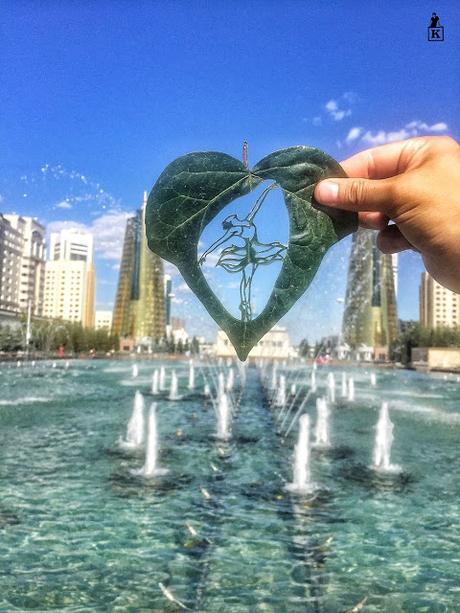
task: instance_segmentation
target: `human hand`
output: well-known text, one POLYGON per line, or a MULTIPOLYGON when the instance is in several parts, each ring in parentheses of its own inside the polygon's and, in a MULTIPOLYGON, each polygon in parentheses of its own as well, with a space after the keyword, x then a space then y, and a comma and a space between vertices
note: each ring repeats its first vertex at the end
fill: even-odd
POLYGON ((460 146, 454 139, 444 137, 419 137, 370 149, 353 156, 340 164, 351 178, 326 179, 317 185, 314 194, 317 201, 324 205, 358 212, 360 225, 364 227, 379 230, 378 245, 383 253, 393 253, 412 248, 420 252, 427 269, 438 282, 456 292, 460 293, 460 146), (390 220, 395 223, 388 226, 390 220))

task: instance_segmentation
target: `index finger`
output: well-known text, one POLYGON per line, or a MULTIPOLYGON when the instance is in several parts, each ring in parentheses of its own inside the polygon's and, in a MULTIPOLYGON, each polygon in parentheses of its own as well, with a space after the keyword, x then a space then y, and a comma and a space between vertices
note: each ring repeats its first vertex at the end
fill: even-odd
POLYGON ((405 171, 414 151, 422 145, 421 139, 410 139, 412 140, 401 141, 390 143, 365 150, 341 162, 341 165, 349 177, 355 177, 371 179, 385 179, 399 174, 405 171))

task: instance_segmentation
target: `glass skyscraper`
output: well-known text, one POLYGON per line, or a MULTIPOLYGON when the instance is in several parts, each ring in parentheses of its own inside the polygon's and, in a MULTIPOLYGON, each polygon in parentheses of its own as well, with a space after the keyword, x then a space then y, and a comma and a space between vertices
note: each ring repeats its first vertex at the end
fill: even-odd
POLYGON ((162 260, 148 249, 145 233, 145 215, 146 195, 143 205, 137 212, 135 216, 128 219, 125 233, 118 285, 112 324, 112 333, 116 334, 121 338, 128 337, 133 339, 136 344, 145 344, 162 339, 165 335, 165 302, 163 264, 162 260))
POLYGON ((381 253, 378 248, 376 242, 377 233, 369 230, 359 229, 353 236, 351 254, 348 275, 344 317, 343 322, 343 338, 353 349, 363 345, 374 348, 388 347, 397 335, 398 331, 398 325, 392 257, 381 253))

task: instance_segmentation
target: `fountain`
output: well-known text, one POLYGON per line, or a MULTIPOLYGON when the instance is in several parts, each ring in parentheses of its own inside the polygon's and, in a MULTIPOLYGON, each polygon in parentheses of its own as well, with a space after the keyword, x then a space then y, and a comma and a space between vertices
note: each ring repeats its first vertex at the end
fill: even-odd
POLYGON ((120 436, 119 443, 120 447, 127 449, 135 449, 141 446, 144 441, 144 399, 142 395, 139 391, 136 391, 134 399, 133 411, 127 426, 127 431, 126 438, 124 441, 120 436))
POLYGON ((387 402, 383 402, 380 409, 379 418, 376 428, 376 434, 373 455, 373 464, 372 468, 378 471, 387 472, 398 472, 401 470, 399 466, 391 464, 391 449, 394 438, 393 434, 394 426, 389 416, 388 404, 387 402))
POLYGON ((227 378, 226 385, 225 384, 226 391, 230 392, 233 390, 234 384, 234 372, 233 368, 230 368, 228 374, 227 378))
POLYGON ((168 396, 168 400, 174 401, 179 400, 183 397, 178 394, 178 379, 175 371, 173 369, 171 377, 170 391, 168 396))
POLYGON ((189 372, 188 389, 190 390, 194 390, 195 386, 195 376, 193 360, 190 360, 189 365, 189 372))
POLYGON ((329 401, 331 404, 335 403, 335 378, 333 373, 329 373, 328 376, 327 380, 328 392, 328 397, 329 401))
POLYGON ((221 371, 218 376, 218 387, 217 394, 218 400, 225 392, 225 380, 224 375, 221 371))
POLYGON ((274 406, 281 409, 285 407, 286 403, 286 379, 285 375, 280 375, 279 379, 279 383, 275 395, 274 406))
POLYGON ((272 369, 271 378, 270 390, 275 390, 277 386, 277 366, 278 365, 274 364, 272 369))
POLYGON ((299 418, 299 435, 297 444, 295 447, 293 467, 293 482, 285 487, 289 491, 301 494, 310 493, 312 490, 310 479, 310 471, 309 467, 310 459, 310 419, 308 415, 304 414, 299 418))
POLYGON ((211 396, 211 392, 210 387, 208 383, 205 383, 203 392, 204 396, 209 397, 211 396))
POLYGON ((237 366, 240 379, 240 385, 244 387, 246 380, 246 363, 241 362, 238 360, 236 364, 237 366))
POLYGON ((376 387, 377 380, 376 377, 376 373, 372 372, 370 375, 370 383, 372 387, 376 387))
POLYGON ((147 435, 145 459, 144 466, 140 469, 130 471, 132 474, 149 478, 156 476, 162 475, 168 472, 166 469, 160 469, 157 467, 158 451, 158 440, 156 414, 156 403, 152 403, 150 407, 147 422, 147 435))
POLYGON ((295 383, 292 383, 290 389, 290 394, 291 396, 295 396, 296 395, 297 387, 295 383))
POLYGON ((153 395, 158 395, 159 393, 159 373, 158 369, 155 369, 153 373, 152 380, 152 384, 151 391, 153 395))
POLYGON ((132 367, 132 378, 137 378, 139 373, 139 372, 137 364, 134 364, 132 367))
POLYGON ((314 362, 314 367, 311 372, 311 377, 310 381, 311 389, 312 392, 316 392, 317 387, 316 382, 316 365, 314 362))
POLYGON ((328 405, 325 398, 319 398, 316 400, 317 418, 315 432, 315 446, 324 448, 330 446, 329 421, 329 417, 330 413, 328 405))
POLYGON ((347 386, 347 382, 346 373, 344 372, 342 372, 341 381, 341 397, 343 398, 347 398, 348 394, 347 386))
POLYGON ((165 367, 163 366, 160 367, 159 382, 159 387, 160 391, 165 391, 166 389, 166 374, 165 367))
POLYGON ((217 414, 217 438, 225 441, 230 438, 230 410, 228 397, 225 392, 218 397, 217 414))
POLYGON ((348 401, 353 402, 355 399, 355 395, 354 380, 351 376, 348 381, 348 401))

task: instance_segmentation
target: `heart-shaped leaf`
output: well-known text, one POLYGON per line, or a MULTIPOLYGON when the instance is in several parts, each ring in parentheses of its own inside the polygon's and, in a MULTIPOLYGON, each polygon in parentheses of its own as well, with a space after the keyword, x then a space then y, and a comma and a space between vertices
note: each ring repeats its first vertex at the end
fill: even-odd
POLYGON ((176 265, 187 283, 219 326, 226 332, 241 360, 245 360, 250 350, 260 339, 291 307, 309 286, 325 253, 336 242, 357 229, 357 214, 319 206, 313 199, 314 184, 326 177, 345 177, 344 171, 334 159, 316 148, 297 146, 275 152, 264 158, 251 170, 231 156, 217 152, 197 152, 180 157, 167 166, 154 186, 149 196, 146 213, 146 230, 150 249, 160 256, 176 265), (197 249, 200 236, 207 224, 230 202, 250 192, 263 181, 271 178, 282 190, 289 217, 289 243, 283 255, 283 264, 266 306, 258 316, 251 320, 237 319, 226 310, 208 285, 197 259, 197 249))

